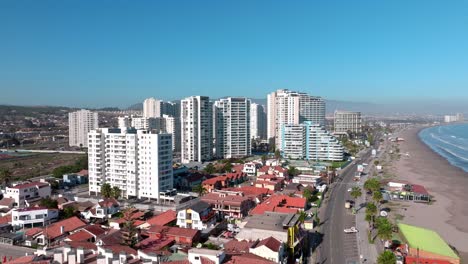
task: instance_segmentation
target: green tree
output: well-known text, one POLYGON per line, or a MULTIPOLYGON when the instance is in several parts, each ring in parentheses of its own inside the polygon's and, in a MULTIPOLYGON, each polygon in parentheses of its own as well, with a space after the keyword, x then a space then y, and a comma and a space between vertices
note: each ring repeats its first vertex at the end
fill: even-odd
POLYGON ((12 176, 12 172, 7 168, 0 168, 0 183, 6 186, 9 186, 9 184, 11 181, 12 176))
POLYGON ((380 254, 377 260, 377 263, 380 264, 395 264, 396 262, 396 257, 392 251, 384 251, 384 252, 380 254))
POLYGON ((372 203, 368 203, 366 206, 366 213, 367 215, 371 215, 371 216, 376 214, 377 213, 377 209, 376 205, 372 203))
POLYGON ((58 202, 55 200, 52 199, 48 197, 40 200, 39 205, 50 209, 54 209, 58 208, 58 202))
POLYGON ((262 155, 261 157, 262 165, 265 165, 266 164, 267 156, 266 155, 262 155))
POLYGON ((111 197, 115 198, 116 199, 120 198, 120 197, 122 193, 121 189, 119 187, 115 186, 114 186, 111 191, 111 197))
POLYGON ((122 234, 123 244, 126 245, 130 247, 134 247, 138 241, 138 231, 136 227, 135 226, 135 222, 133 218, 132 219, 133 212, 135 208, 133 207, 129 207, 124 210, 123 213, 124 224, 122 230, 122 234))
POLYGON ((385 240, 390 240, 392 237, 392 232, 393 226, 390 221, 386 218, 382 217, 378 217, 376 221, 377 227, 377 235, 380 239, 385 240))
POLYGON ((310 201, 311 195, 312 197, 312 192, 309 188, 305 188, 303 191, 303 195, 302 193, 303 198, 304 198, 308 201, 310 201))
POLYGON ((204 168, 204 172, 208 174, 212 174, 215 173, 216 169, 214 165, 211 163, 210 163, 204 168))
POLYGON ((288 171, 288 175, 291 176, 296 176, 301 172, 294 166, 289 166, 288 171))
POLYGON ((378 166, 379 164, 379 160, 375 160, 374 163, 375 166, 378 166))
POLYGON ((106 198, 108 198, 112 197, 112 188, 110 184, 108 183, 104 183, 101 187, 101 195, 106 198))
POLYGON ((232 173, 232 164, 229 162, 225 163, 225 164, 223 168, 224 172, 230 173, 231 171, 232 173))
POLYGON ((198 194, 199 196, 200 197, 207 193, 206 187, 205 189, 202 185, 197 185, 193 187, 192 191, 198 194))
POLYGON ((69 218, 76 215, 77 210, 74 207, 70 206, 68 207, 66 207, 63 211, 63 217, 64 219, 69 218))
POLYGON ((360 188, 356 186, 355 185, 352 189, 350 194, 355 200, 362 195, 362 192, 360 188))
POLYGON ((279 160, 281 157, 281 155, 280 150, 276 149, 278 150, 275 150, 275 154, 273 155, 275 155, 275 159, 279 160))
POLYGON ((379 205, 383 198, 383 196, 381 192, 379 191, 375 191, 373 194, 373 199, 377 204, 378 205, 379 205))
POLYGON ((364 184, 364 189, 368 190, 369 191, 374 192, 380 190, 380 183, 376 178, 373 178, 366 180, 364 184))

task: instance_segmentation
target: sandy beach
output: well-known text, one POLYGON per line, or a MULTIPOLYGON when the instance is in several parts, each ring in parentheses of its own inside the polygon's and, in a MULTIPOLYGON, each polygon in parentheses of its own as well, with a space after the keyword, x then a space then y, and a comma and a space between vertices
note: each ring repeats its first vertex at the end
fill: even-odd
POLYGON ((421 141, 417 135, 421 128, 408 128, 399 133, 398 137, 402 137, 406 140, 398 145, 402 157, 392 165, 392 174, 396 175, 397 179, 406 180, 412 183, 423 185, 434 198, 433 204, 424 204, 405 202, 405 205, 409 205, 406 210, 399 210, 404 217, 403 222, 428 228, 436 231, 450 244, 456 248, 460 252, 462 259, 467 260, 468 252, 468 173, 457 167, 453 166, 445 159, 434 152, 426 145, 421 141), (407 152, 409 156, 404 155, 407 152))

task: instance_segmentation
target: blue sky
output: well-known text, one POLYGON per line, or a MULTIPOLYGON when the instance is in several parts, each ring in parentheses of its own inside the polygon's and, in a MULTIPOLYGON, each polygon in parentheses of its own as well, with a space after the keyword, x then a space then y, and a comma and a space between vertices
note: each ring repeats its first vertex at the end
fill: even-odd
POLYGON ((151 96, 167 99, 176 99, 191 95, 265 97, 268 92, 281 88, 303 91, 330 99, 375 102, 423 100, 468 100, 468 1, 391 0, 385 1, 333 1, 256 1, 252 0, 226 1, 158 1, 102 0, 84 1, 6 0, 0 2, 0 103, 28 105, 113 106, 127 106, 151 96))

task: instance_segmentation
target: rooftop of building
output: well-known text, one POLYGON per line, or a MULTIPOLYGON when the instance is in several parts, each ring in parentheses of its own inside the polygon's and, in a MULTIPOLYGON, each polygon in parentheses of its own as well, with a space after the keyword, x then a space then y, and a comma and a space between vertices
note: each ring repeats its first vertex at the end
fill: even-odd
POLYGON ((284 231, 287 227, 291 227, 297 224, 299 220, 299 215, 295 214, 285 213, 269 212, 259 215, 254 215, 249 217, 245 226, 245 228, 250 228, 266 230, 279 231, 284 231))
POLYGON ((439 234, 434 231, 420 227, 399 223, 398 226, 401 232, 405 238, 411 248, 415 248, 432 253, 443 256, 459 259, 457 255, 449 245, 441 238, 439 234))

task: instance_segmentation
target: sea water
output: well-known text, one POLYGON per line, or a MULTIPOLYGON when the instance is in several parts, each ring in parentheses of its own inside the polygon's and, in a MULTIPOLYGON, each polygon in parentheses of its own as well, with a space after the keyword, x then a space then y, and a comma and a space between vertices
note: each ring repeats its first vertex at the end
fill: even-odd
POLYGON ((468 172, 468 124, 453 124, 455 125, 439 126, 427 128, 420 131, 419 136, 424 143, 437 153, 449 161, 450 164, 459 167, 468 172))

